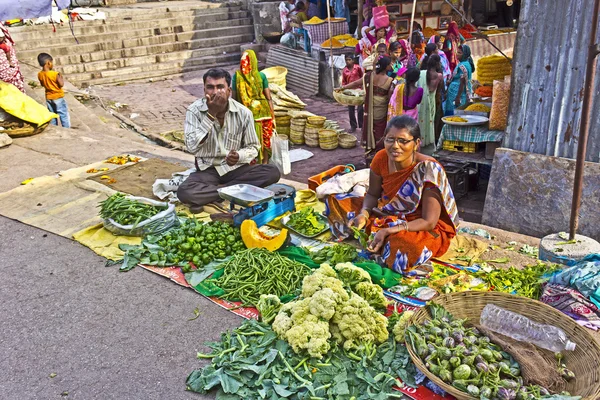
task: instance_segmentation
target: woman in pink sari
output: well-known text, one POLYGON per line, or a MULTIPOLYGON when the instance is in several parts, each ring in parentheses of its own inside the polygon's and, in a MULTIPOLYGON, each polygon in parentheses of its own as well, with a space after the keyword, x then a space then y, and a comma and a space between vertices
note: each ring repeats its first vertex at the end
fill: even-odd
POLYGON ((388 120, 391 120, 394 116, 407 115, 418 121, 418 106, 421 102, 423 97, 423 88, 417 87, 416 83, 417 83, 420 77, 420 71, 416 68, 412 68, 405 72, 405 79, 397 85, 392 96, 391 96, 388 108, 388 120))
POLYGON ((0 80, 14 85, 25 94, 24 79, 20 69, 14 48, 14 42, 3 25, 0 25, 0 80))

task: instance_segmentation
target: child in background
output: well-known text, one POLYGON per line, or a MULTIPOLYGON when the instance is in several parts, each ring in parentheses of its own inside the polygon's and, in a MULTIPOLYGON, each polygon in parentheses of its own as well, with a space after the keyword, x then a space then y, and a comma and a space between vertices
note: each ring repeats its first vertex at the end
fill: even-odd
MULTIPOLYGON (((67 104, 64 98, 64 92, 63 88, 64 84, 64 80, 62 76, 59 72, 53 70, 53 59, 48 53, 40 53, 38 56, 38 62, 42 69, 37 75, 41 85, 45 88, 46 94, 47 107, 50 111, 59 115, 61 124, 63 128, 70 128, 70 119, 67 104)), ((53 119, 51 122, 52 125, 57 125, 57 119, 53 119)))
MULTIPOLYGON (((346 66, 343 70, 342 77, 342 86, 348 85, 350 83, 362 79, 363 75, 363 71, 361 67, 355 63, 355 61, 352 55, 349 54, 345 56, 346 66)), ((355 106, 348 106, 349 117, 350 123, 351 128, 350 133, 356 132, 357 128, 362 129, 363 123, 363 118, 364 112, 363 105, 359 105, 357 111, 355 106), (358 123, 357 125, 356 110, 358 113, 358 123)))

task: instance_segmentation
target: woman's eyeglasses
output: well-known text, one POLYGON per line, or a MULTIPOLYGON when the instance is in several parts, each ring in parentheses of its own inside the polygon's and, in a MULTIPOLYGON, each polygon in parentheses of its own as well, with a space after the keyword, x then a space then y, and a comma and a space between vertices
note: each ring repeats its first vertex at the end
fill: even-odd
POLYGON ((386 137, 383 141, 387 144, 394 145, 392 144, 396 143, 401 146, 407 145, 408 144, 413 141, 417 141, 416 140, 415 138, 407 140, 408 139, 398 138, 390 138, 386 137))

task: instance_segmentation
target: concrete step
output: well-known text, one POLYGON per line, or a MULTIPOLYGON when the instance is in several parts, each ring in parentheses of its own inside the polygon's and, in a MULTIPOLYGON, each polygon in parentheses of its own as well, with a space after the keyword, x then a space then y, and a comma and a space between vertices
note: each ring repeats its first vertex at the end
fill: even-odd
POLYGON ((59 70, 64 66, 73 64, 88 63, 99 61, 109 61, 118 60, 122 58, 171 53, 179 51, 193 50, 192 57, 206 55, 205 51, 213 47, 217 47, 222 51, 229 52, 238 51, 240 44, 251 42, 255 37, 251 34, 246 34, 235 36, 226 36, 217 38, 201 39, 189 41, 159 44, 150 46, 140 46, 123 49, 112 50, 81 54, 54 57, 55 64, 59 70), (238 48, 233 51, 232 48, 238 48))
MULTIPOLYGON (((85 54, 140 47, 154 46, 162 44, 170 44, 203 39, 207 41, 203 43, 198 42, 198 45, 214 45, 209 41, 218 42, 218 39, 224 37, 253 35, 254 31, 253 25, 242 25, 194 31, 168 34, 136 38, 67 46, 48 48, 44 49, 58 59, 63 56, 81 55, 85 54)), ((39 53, 38 50, 18 51, 18 56, 27 62, 35 62, 36 58, 39 53)))
MULTIPOLYGON (((227 19, 216 21, 205 21, 188 24, 182 24, 152 28, 133 29, 126 31, 95 34, 90 34, 76 38, 80 45, 98 43, 119 41, 137 38, 161 35, 175 34, 184 32, 205 31, 209 31, 217 29, 226 29, 232 26, 252 25, 252 19, 248 17, 243 18, 227 19)), ((17 43, 19 51, 23 51, 39 49, 43 46, 48 52, 52 53, 58 48, 71 47, 78 44, 73 37, 66 36, 49 40, 46 46, 39 38, 17 43)))
MULTIPOLYGON (((100 24, 94 24, 88 25, 89 22, 84 21, 85 25, 76 25, 80 22, 75 22, 74 33, 75 37, 82 43, 89 42, 88 36, 94 37, 104 34, 112 34, 137 30, 152 30, 161 29, 174 26, 197 26, 197 29, 201 29, 215 27, 218 22, 251 17, 250 12, 241 10, 238 6, 229 8, 215 9, 212 13, 198 16, 189 14, 178 17, 168 18, 162 18, 156 21, 148 20, 119 22, 107 21, 100 24)), ((53 32, 51 25, 42 30, 38 30, 24 31, 12 34, 19 47, 25 46, 29 46, 31 41, 39 45, 40 40, 51 40, 53 44, 60 40, 69 40, 68 44, 74 42, 73 34, 68 25, 56 25, 56 32, 53 32)))
POLYGON ((222 67, 239 63, 241 53, 235 53, 226 55, 191 59, 181 62, 176 62, 161 64, 154 64, 161 68, 141 67, 127 68, 111 71, 110 76, 99 76, 100 74, 90 77, 91 74, 78 74, 70 77, 71 81, 78 85, 85 88, 93 85, 107 85, 138 80, 143 80, 161 77, 215 67, 222 67))
MULTIPOLYGON (((130 67, 184 60, 209 56, 214 56, 224 54, 239 53, 241 44, 236 42, 240 37, 229 37, 228 40, 223 40, 223 43, 229 43, 221 46, 209 47, 192 50, 186 50, 190 48, 189 44, 194 42, 183 42, 188 46, 180 51, 164 52, 157 54, 151 54, 147 55, 122 57, 106 60, 81 63, 72 63, 68 65, 57 65, 57 69, 66 76, 73 74, 84 73, 93 73, 101 71, 115 70, 123 68, 130 67), (235 43, 229 44, 233 41, 235 43)), ((247 36, 251 41, 251 35, 247 36)))

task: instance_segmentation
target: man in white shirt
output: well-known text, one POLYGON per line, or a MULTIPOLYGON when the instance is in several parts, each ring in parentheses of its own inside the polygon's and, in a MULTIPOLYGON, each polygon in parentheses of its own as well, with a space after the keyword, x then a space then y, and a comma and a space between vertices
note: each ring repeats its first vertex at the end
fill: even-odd
POLYGON ((191 174, 179 187, 177 195, 181 202, 188 205, 193 213, 202 212, 202 206, 220 199, 217 188, 239 184, 249 184, 261 187, 265 187, 279 181, 280 173, 276 166, 265 164, 253 164, 261 147, 255 130, 252 112, 241 104, 231 98, 231 75, 223 69, 211 69, 203 76, 205 97, 196 101, 188 108, 184 125, 185 143, 188 151, 195 155, 197 171, 191 174))

